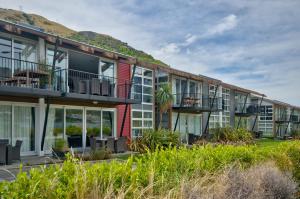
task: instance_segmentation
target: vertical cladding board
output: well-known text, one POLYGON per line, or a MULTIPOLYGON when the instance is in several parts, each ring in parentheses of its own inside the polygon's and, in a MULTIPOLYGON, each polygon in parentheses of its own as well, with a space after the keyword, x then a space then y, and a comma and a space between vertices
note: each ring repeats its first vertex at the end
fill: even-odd
MULTIPOLYGON (((118 95, 123 98, 126 97, 127 94, 126 94, 125 90, 128 91, 128 87, 126 90, 124 86, 125 82, 129 83, 130 81, 130 76, 131 78, 130 72, 131 74, 131 68, 130 64, 119 62, 118 65, 117 73, 118 83, 118 95)), ((123 132, 123 136, 127 136, 129 138, 131 137, 130 132, 131 134, 131 105, 129 105, 128 108, 125 120, 123 132)), ((121 128, 122 123, 125 111, 125 109, 126 105, 118 105, 117 108, 117 128, 118 136, 120 136, 121 128)))

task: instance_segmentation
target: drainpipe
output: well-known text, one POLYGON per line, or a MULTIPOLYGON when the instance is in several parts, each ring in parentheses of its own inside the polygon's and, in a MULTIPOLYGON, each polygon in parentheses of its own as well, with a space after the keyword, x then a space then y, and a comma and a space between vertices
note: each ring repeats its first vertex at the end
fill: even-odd
MULTIPOLYGON (((242 111, 242 115, 243 114, 246 107, 246 103, 249 95, 249 93, 247 93, 244 103, 242 111)), ((237 127, 238 130, 241 120, 241 115, 240 115, 237 127)))
MULTIPOLYGON (((45 136, 46 136, 47 125, 49 113, 50 105, 50 101, 48 97, 46 99, 47 106, 46 107, 45 118, 44 122, 42 138, 41 143, 41 151, 45 150, 44 149, 45 136)), ((54 77, 55 65, 57 57, 57 50, 59 42, 59 38, 57 35, 56 40, 54 51, 52 66, 51 77, 51 84, 53 83, 54 77)))
POLYGON ((220 85, 219 83, 216 87, 213 99, 210 105, 210 110, 208 116, 208 117, 205 128, 202 135, 203 137, 207 136, 208 132, 208 130, 209 122, 213 107, 217 94, 218 89, 220 85))
MULTIPOLYGON (((183 103, 187 86, 188 84, 188 79, 186 79, 186 85, 184 89, 184 93, 182 94, 180 104, 180 109, 183 105, 183 103)), ((173 132, 174 131, 175 132, 177 128, 178 123, 180 115, 180 110, 177 115, 176 121, 175 124, 173 132)))
MULTIPOLYGON (((252 131, 253 133, 258 117, 258 116, 260 112, 261 111, 257 111, 256 116, 252 127, 252 131)), ((259 110, 261 106, 263 101, 264 96, 262 96, 261 99, 259 106, 259 110)))

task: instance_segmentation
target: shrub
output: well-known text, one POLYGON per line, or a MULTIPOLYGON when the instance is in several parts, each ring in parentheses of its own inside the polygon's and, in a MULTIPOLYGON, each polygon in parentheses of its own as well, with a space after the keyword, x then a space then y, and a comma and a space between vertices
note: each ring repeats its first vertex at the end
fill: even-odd
POLYGON ((66 128, 66 133, 68 136, 81 135, 82 135, 82 131, 81 127, 75 126, 76 125, 71 125, 67 127, 66 128))
POLYGON ((87 136, 91 137, 89 136, 95 136, 100 135, 100 128, 95 127, 93 128, 87 128, 87 136))
POLYGON ((291 132, 291 136, 295 139, 300 139, 300 130, 296 130, 294 128, 291 132))
POLYGON ((131 142, 130 147, 133 151, 145 152, 148 150, 153 151, 157 148, 163 148, 171 146, 179 146, 180 144, 179 134, 165 129, 160 129, 156 131, 152 129, 149 129, 144 132, 143 133, 142 137, 137 138, 131 142))
MULTIPOLYGON (((215 190, 220 185, 227 185, 224 190, 242 190, 258 186, 253 183, 259 183, 266 191, 261 193, 274 193, 274 190, 281 190, 282 197, 288 192, 294 193, 293 187, 295 183, 289 180, 282 175, 265 172, 257 171, 257 175, 252 174, 251 167, 264 162, 273 160, 278 167, 284 172, 292 172, 299 164, 299 153, 300 141, 287 141, 281 144, 277 144, 273 147, 243 146, 219 145, 215 147, 209 145, 201 146, 195 146, 190 149, 183 147, 173 147, 157 149, 153 152, 149 152, 135 158, 131 157, 126 161, 122 162, 113 160, 109 162, 95 163, 95 164, 80 162, 79 160, 69 158, 61 165, 51 165, 33 169, 30 171, 29 175, 25 172, 21 172, 13 182, 4 182, 0 183, 0 194, 2 198, 96 198, 160 198, 164 197, 175 198, 184 198, 174 192, 181 189, 181 185, 187 182, 191 182, 196 185, 196 180, 205 178, 205 176, 215 176, 222 175, 222 171, 227 168, 234 168, 233 173, 230 174, 232 180, 214 187, 215 190), (253 186, 243 179, 243 175, 251 177, 253 186), (282 167, 279 165, 291 164, 291 167, 282 167), (245 170, 241 175, 234 173, 245 170), (290 187, 285 186, 290 183, 290 187), (234 184, 235 181, 240 183, 234 184), (282 184, 280 188, 278 184, 282 184)), ((209 178, 205 183, 214 184, 209 178)), ((216 183, 224 179, 222 178, 217 178, 216 183)), ((191 188, 186 190, 192 194, 191 188)))
POLYGON ((64 151, 67 147, 66 141, 62 138, 57 138, 59 139, 55 139, 54 145, 53 149, 57 151, 64 151))
POLYGON ((266 164, 257 165, 243 171, 237 168, 230 168, 226 169, 217 175, 208 175, 190 181, 182 185, 183 189, 179 191, 180 195, 183 195, 183 198, 210 198, 221 199, 225 198, 230 199, 242 199, 246 198, 253 199, 268 199, 281 198, 290 199, 295 198, 295 194, 297 193, 297 183, 291 178, 290 174, 287 174, 279 170, 274 163, 264 163, 266 164))
POLYGON ((253 137, 250 131, 247 130, 242 128, 235 129, 235 128, 228 127, 224 127, 222 128, 216 128, 211 130, 212 132, 212 141, 219 142, 238 142, 240 141, 245 142, 247 143, 252 141, 253 139, 253 137))

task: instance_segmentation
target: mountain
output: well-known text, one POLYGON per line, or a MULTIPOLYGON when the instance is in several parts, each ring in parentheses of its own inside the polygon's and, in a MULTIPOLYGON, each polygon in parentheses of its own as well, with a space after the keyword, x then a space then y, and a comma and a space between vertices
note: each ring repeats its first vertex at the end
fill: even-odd
POLYGON ((138 60, 156 64, 167 66, 168 65, 161 61, 154 58, 150 55, 140 50, 138 50, 130 46, 126 43, 119 40, 108 35, 98 33, 90 31, 76 31, 69 28, 63 25, 49 20, 39 15, 34 14, 30 14, 23 12, 10 9, 6 9, 0 8, 0 19, 2 19, 16 23, 23 24, 27 24, 38 27, 42 29, 46 32, 59 35, 63 37, 75 40, 99 47, 105 49, 131 56, 136 57, 138 60))

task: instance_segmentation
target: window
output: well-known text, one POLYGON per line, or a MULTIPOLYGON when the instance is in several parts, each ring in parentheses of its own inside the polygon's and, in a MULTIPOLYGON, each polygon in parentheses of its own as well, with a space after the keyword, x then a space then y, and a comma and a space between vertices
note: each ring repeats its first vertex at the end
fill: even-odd
POLYGON ((22 105, 8 104, 7 105, 1 104, 0 107, 0 139, 8 139, 10 144, 14 145, 18 139, 23 141, 21 148, 21 152, 35 152, 35 107, 31 106, 22 105))
POLYGON ((136 67, 135 75, 133 81, 134 83, 132 91, 132 94, 135 99, 139 99, 141 100, 141 104, 132 105, 132 138, 136 137, 141 136, 144 129, 153 128, 153 71, 144 68, 138 67, 136 67))
POLYGON ((36 46, 32 44, 22 41, 14 40, 14 45, 13 43, 14 49, 14 58, 19 60, 23 60, 32 62, 36 62, 37 60, 37 53, 36 46))
POLYGON ((12 73, 12 63, 10 59, 12 55, 12 48, 11 50, 12 45, 11 40, 4 38, 0 37, 0 54, 1 58, 0 65, 0 80, 3 79, 10 77, 12 73))
POLYGON ((273 133, 273 110, 272 105, 262 105, 258 123, 258 127, 259 131, 262 131, 264 136, 272 135, 273 133))
POLYGON ((230 126, 230 89, 224 88, 222 88, 222 97, 223 105, 222 122, 222 127, 230 126))
MULTIPOLYGON (((210 129, 220 127, 221 123, 220 125, 220 113, 218 112, 212 112, 210 118, 209 123, 209 127, 210 129)), ((220 96, 220 92, 218 88, 217 93, 216 93, 217 85, 216 87, 216 85, 209 85, 209 97, 213 98, 215 96, 215 92, 216 94, 216 97, 219 97, 220 96)))
MULTIPOLYGON (((57 53, 57 58, 55 64, 56 68, 61 69, 66 69, 68 65, 68 59, 67 52, 61 51, 62 50, 58 50, 57 53)), ((53 62, 54 50, 53 48, 49 48, 49 46, 46 50, 46 64, 52 66, 53 62)))
POLYGON ((115 66, 114 62, 102 60, 100 60, 100 75, 104 76, 104 78, 111 78, 115 77, 115 66))

